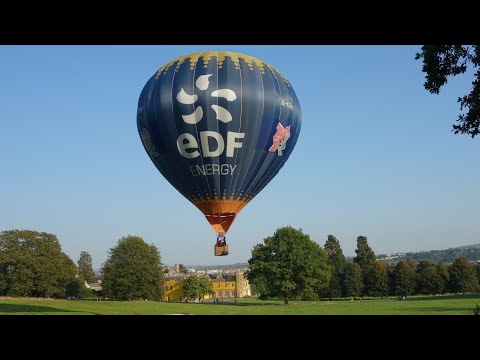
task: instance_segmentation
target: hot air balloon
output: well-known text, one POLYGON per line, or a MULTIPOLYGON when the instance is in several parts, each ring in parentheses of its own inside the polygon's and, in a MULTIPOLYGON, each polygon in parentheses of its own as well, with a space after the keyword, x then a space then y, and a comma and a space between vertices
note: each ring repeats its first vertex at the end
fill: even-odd
POLYGON ((254 57, 226 51, 205 51, 180 57, 162 66, 148 81, 140 94, 137 113, 137 127, 144 147, 151 160, 166 180, 202 212, 218 236, 214 255, 228 255, 225 236, 239 212, 274 178, 288 159, 297 141, 301 126, 301 112, 299 102, 289 81, 274 67, 254 57))

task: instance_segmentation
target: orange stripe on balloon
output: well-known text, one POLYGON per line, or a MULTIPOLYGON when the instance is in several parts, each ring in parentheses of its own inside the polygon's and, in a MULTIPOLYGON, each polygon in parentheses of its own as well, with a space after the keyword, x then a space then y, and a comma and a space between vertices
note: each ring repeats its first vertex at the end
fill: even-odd
POLYGON ((222 232, 226 234, 238 214, 249 201, 237 200, 219 200, 215 201, 201 201, 194 204, 205 216, 207 220, 215 231, 218 233, 222 232))

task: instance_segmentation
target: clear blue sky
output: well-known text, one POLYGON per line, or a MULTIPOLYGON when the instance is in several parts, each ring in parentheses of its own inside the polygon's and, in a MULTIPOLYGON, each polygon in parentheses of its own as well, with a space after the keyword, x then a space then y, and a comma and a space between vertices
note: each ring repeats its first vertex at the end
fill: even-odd
POLYGON ((430 250, 480 243, 480 143, 465 135, 454 135, 450 130, 459 110, 456 99, 469 91, 472 78, 466 75, 450 80, 440 95, 430 95, 423 87, 424 77, 420 62, 413 59, 420 46, 265 46, 194 45, 190 46, 0 46, 0 230, 29 229, 57 234, 65 252, 76 262, 82 250, 89 251, 97 268, 106 259, 108 251, 123 235, 137 235, 158 247, 166 264, 226 264, 248 261, 253 246, 282 226, 289 225, 302 229, 323 246, 328 234, 337 236, 346 255, 354 255, 357 235, 365 235, 376 253, 430 250), (231 253, 228 257, 213 257, 214 232, 201 213, 172 187, 154 167, 143 148, 136 127, 137 101, 143 86, 161 65, 179 56, 201 50, 227 50, 251 55, 272 64, 284 74, 294 87, 302 108, 302 131, 292 156, 274 180, 240 213, 228 234, 231 253))

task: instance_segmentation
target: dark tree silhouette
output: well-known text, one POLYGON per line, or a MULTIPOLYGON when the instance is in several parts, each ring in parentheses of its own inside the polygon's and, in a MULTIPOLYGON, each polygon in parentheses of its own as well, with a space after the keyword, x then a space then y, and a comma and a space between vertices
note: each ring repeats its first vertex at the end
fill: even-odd
POLYGON ((425 89, 434 94, 439 94, 441 87, 446 84, 449 77, 458 75, 466 72, 469 63, 476 70, 470 94, 457 98, 460 105, 460 110, 466 110, 466 113, 460 113, 457 120, 458 124, 452 126, 455 134, 468 134, 473 138, 480 133, 480 69, 478 69, 480 62, 480 45, 467 46, 457 45, 425 45, 421 47, 421 52, 416 54, 415 59, 423 59, 423 65, 422 71, 426 74, 426 81, 424 84, 425 89))

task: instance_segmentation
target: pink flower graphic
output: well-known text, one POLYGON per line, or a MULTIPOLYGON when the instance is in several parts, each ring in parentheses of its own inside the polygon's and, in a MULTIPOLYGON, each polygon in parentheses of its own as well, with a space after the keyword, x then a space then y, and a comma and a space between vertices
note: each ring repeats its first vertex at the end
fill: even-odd
POLYGON ((277 132, 274 134, 273 139, 273 143, 269 150, 269 152, 274 152, 276 149, 278 152, 278 156, 282 156, 283 155, 282 150, 284 150, 286 146, 286 141, 289 139, 290 135, 290 126, 288 126, 284 128, 282 124, 279 122, 276 128, 277 132))

